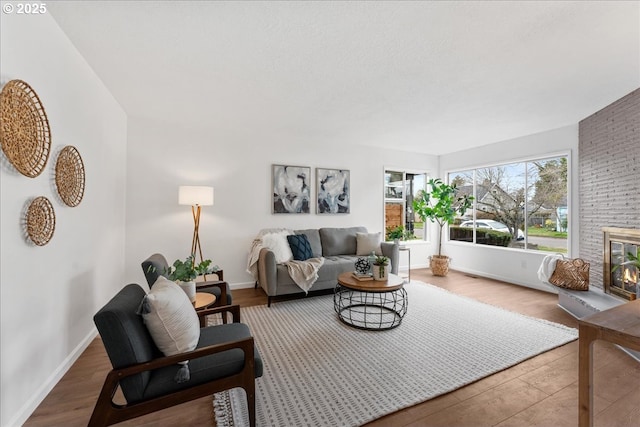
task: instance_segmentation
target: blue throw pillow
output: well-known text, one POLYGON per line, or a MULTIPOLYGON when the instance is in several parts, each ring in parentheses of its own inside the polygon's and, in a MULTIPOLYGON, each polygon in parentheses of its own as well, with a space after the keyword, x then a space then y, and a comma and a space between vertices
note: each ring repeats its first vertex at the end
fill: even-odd
POLYGON ((298 235, 287 235, 287 239, 290 247, 293 254, 293 259, 296 260, 303 261, 313 257, 313 253, 310 244, 306 235, 302 234, 298 235))

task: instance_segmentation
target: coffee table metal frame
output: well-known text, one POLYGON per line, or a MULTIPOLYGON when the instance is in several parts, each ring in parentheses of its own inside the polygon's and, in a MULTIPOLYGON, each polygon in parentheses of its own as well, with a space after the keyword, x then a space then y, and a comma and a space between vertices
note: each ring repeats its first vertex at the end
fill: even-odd
POLYGON ((351 272, 340 274, 334 293, 334 309, 341 321, 346 324, 353 327, 366 330, 387 330, 399 326, 407 311, 408 300, 406 291, 403 286, 404 279, 396 275, 390 274, 388 281, 359 281, 351 276, 351 272))

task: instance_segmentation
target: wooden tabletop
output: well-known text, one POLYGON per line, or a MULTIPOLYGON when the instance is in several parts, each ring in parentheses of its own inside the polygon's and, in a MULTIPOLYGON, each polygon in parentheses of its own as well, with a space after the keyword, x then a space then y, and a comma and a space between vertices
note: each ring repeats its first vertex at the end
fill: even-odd
POLYGON ((352 272, 346 272, 338 275, 338 283, 341 285, 354 290, 369 292, 387 292, 397 290, 402 288, 404 283, 404 279, 394 274, 389 274, 388 280, 384 281, 369 280, 367 281, 361 281, 353 277, 352 272))
POLYGON ((578 324, 586 326, 596 330, 596 339, 602 339, 603 335, 606 335, 606 340, 624 346, 631 346, 635 349, 640 348, 640 300, 635 300, 610 309, 602 311, 578 320, 578 324))
POLYGON ((205 308, 215 303, 216 299, 215 295, 208 293, 201 292, 197 292, 196 295, 196 300, 194 303, 194 308, 197 310, 205 308))

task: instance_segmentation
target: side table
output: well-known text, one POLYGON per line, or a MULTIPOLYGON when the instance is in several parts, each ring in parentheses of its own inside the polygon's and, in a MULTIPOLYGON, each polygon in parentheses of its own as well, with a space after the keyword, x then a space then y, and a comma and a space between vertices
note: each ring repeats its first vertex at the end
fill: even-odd
POLYGON ((400 246, 399 249, 399 251, 406 251, 408 254, 408 265, 407 269, 408 273, 407 274, 407 283, 410 282, 411 259, 411 254, 410 247, 406 246, 400 246))
MULTIPOLYGON (((196 299, 193 304, 196 311, 202 310, 210 306, 215 303, 216 299, 215 295, 207 293, 200 292, 196 292, 196 299)), ((200 317, 200 326, 202 327, 206 326, 205 316, 200 317)))
POLYGON ((586 317, 578 320, 579 332, 579 427, 593 427, 593 380, 592 375, 593 357, 592 348, 593 342, 599 339, 633 350, 640 350, 640 300, 636 300, 618 306, 586 317))

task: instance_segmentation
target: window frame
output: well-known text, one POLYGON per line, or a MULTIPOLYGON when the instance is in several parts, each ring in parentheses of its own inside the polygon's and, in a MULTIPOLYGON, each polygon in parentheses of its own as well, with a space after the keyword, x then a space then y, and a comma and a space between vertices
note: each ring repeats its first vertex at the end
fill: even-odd
MULTIPOLYGON (((571 238, 573 234, 573 221, 570 220, 572 215, 572 154, 571 150, 563 150, 563 151, 547 153, 538 155, 533 155, 495 162, 452 168, 444 172, 444 176, 447 183, 450 183, 452 175, 468 172, 473 172, 473 195, 475 199, 473 203, 472 212, 472 219, 475 223, 478 219, 476 214, 478 210, 477 203, 476 190, 477 170, 492 168, 522 163, 526 164, 537 161, 551 160, 565 157, 567 165, 566 178, 566 200, 567 202, 565 215, 568 222, 566 229, 566 256, 571 257, 571 238)), ((491 248, 501 250, 506 250, 545 254, 555 253, 556 252, 529 248, 529 235, 528 231, 529 225, 529 210, 526 205, 529 203, 528 186, 529 174, 527 171, 524 178, 525 201, 524 210, 524 243, 523 248, 486 245, 477 243, 475 229, 478 227, 474 227, 473 242, 451 239, 450 228, 448 224, 446 228, 446 242, 467 247, 471 244, 474 247, 491 248)), ((525 165, 525 171, 529 170, 525 165)))
MULTIPOLYGON (((426 170, 393 166, 383 166, 383 209, 382 213, 383 217, 383 233, 384 231, 383 241, 386 241, 387 224, 386 215, 386 208, 387 202, 402 204, 402 226, 406 231, 406 223, 407 215, 406 211, 407 203, 407 192, 408 186, 407 175, 424 175, 424 189, 426 190, 426 183, 431 177, 430 173, 426 170), (387 188, 386 175, 389 173, 402 173, 402 198, 387 198, 387 188)), ((424 224, 423 229, 423 236, 408 240, 403 237, 400 241, 404 244, 415 242, 429 242, 428 224, 424 224)))

